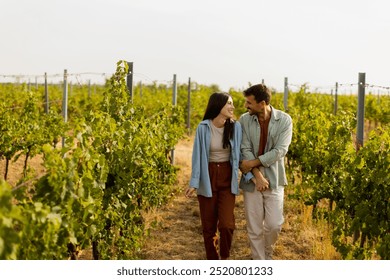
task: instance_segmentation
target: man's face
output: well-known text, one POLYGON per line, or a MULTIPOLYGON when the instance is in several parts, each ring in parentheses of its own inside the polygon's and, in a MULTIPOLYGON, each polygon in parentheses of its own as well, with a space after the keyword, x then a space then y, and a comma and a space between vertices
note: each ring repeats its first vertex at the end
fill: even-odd
POLYGON ((264 101, 259 102, 261 103, 257 103, 254 96, 252 95, 250 95, 245 97, 245 107, 251 116, 252 115, 257 114, 263 111, 264 104, 265 106, 264 101))

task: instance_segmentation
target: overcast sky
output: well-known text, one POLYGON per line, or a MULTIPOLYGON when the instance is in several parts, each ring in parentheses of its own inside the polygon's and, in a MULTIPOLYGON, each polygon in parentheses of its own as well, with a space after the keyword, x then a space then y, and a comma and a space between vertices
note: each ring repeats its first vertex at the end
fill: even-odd
MULTIPOLYGON (((190 76, 192 81, 205 84, 218 84, 223 91, 231 87, 241 89, 263 80, 269 86, 282 90, 284 78, 288 77, 290 85, 308 83, 311 87, 324 88, 332 86, 337 82, 344 84, 358 82, 358 72, 365 72, 368 85, 390 86, 390 1, 386 0, 228 0, 55 0, 0 0, 0 82, 6 79, 4 75, 24 74, 41 75, 46 72, 50 75, 62 73, 66 69, 71 73, 114 73, 117 60, 134 61, 134 81, 168 83, 176 73, 179 83, 186 83, 190 76)), ((77 78, 81 81, 86 77, 77 78)))

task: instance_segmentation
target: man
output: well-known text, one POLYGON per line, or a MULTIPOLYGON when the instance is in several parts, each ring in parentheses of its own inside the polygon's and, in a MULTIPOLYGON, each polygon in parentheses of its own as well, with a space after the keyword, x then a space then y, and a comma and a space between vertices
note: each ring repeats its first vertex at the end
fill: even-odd
POLYGON ((240 168, 245 175, 241 177, 240 186, 244 194, 245 213, 247 221, 247 228, 253 259, 272 259, 273 248, 280 232, 284 221, 283 214, 284 187, 287 183, 284 163, 284 159, 292 139, 292 119, 288 114, 270 106, 271 92, 265 85, 259 84, 250 87, 244 91, 245 101, 245 107, 249 111, 241 116, 239 122, 241 123, 243 132, 241 148, 242 160, 240 168))

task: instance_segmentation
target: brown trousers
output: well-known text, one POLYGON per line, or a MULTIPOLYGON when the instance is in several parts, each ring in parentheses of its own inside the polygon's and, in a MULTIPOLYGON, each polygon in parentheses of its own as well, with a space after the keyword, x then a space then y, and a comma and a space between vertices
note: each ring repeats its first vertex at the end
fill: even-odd
POLYGON ((235 226, 234 212, 235 200, 235 195, 231 193, 231 188, 232 168, 229 162, 223 162, 221 163, 209 163, 209 171, 212 190, 212 197, 206 197, 198 195, 202 227, 207 259, 211 260, 226 259, 230 256, 230 252, 235 226), (220 234, 219 244, 218 245, 217 227, 220 234))

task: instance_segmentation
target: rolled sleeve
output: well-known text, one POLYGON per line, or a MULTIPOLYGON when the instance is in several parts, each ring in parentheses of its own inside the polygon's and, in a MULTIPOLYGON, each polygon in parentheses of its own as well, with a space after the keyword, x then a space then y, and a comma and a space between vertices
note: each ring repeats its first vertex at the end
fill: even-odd
POLYGON ((242 115, 239 120, 240 124, 241 122, 242 131, 241 152, 241 160, 251 160, 256 159, 251 142, 251 140, 249 128, 249 122, 252 120, 249 115, 242 115))
POLYGON ((267 152, 262 155, 258 157, 264 167, 268 167, 270 166, 282 158, 287 154, 289 145, 290 145, 292 137, 292 121, 290 117, 287 117, 284 121, 280 120, 284 123, 281 127, 277 140, 273 148, 267 152))

